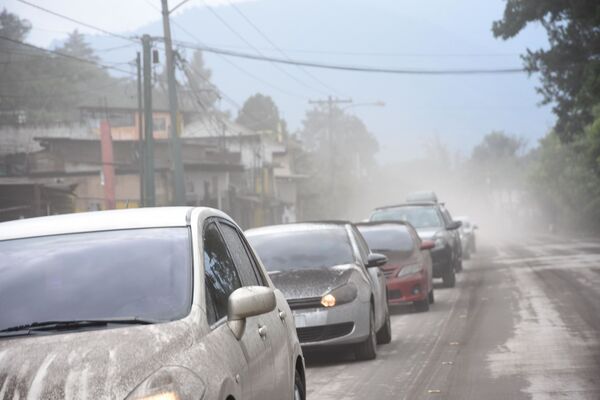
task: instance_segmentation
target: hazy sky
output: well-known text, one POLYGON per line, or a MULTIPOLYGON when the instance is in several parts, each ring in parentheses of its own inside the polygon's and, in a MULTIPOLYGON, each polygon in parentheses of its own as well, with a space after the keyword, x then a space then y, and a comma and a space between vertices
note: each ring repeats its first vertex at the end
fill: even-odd
MULTIPOLYGON (((495 40, 491 32, 492 22, 502 17, 505 2, 500 0, 257 0, 237 2, 248 18, 292 58, 332 63, 405 68, 504 68, 522 66, 520 55, 528 48, 538 48, 546 45, 545 35, 540 27, 529 28, 512 41, 495 40)), ((491 130, 501 130, 526 138, 531 146, 553 126, 554 118, 549 107, 539 107, 540 97, 535 91, 538 77, 525 75, 455 76, 398 76, 349 73, 310 69, 312 74, 336 90, 333 94, 350 96, 357 103, 384 101, 386 108, 358 107, 348 110, 362 118, 381 143, 381 160, 390 161, 418 156, 426 143, 436 136, 453 150, 465 155, 491 130)), ((275 67, 269 64, 237 59, 228 60, 207 53, 206 59, 218 87, 239 103, 257 91, 273 96, 293 131, 300 127, 309 99, 321 98, 332 92, 295 67, 275 67)), ((176 40, 195 41, 198 37, 208 44, 251 52, 259 49, 269 55, 280 56, 225 0, 206 0, 216 11, 236 32, 257 49, 252 49, 217 18, 205 10, 203 0, 191 0, 177 11, 173 31, 176 40)), ((159 0, 29 0, 42 6, 114 32, 161 34, 159 0)), ((88 38, 97 49, 124 44, 118 39, 102 37, 92 30, 39 11, 15 0, 5 0, 1 3, 10 11, 30 20, 34 28, 27 40, 42 47, 56 44, 75 28, 93 35, 88 38)), ((134 47, 100 55, 108 62, 124 62, 132 59, 137 51, 134 47)), ((236 110, 223 103, 235 115, 236 110)), ((170 0, 171 7, 179 2, 170 0)))

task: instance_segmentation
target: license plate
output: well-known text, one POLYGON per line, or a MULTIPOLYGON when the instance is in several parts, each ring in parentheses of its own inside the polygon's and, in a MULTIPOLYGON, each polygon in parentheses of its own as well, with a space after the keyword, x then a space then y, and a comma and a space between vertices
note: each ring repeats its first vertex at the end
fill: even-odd
POLYGON ((297 328, 300 327, 305 327, 306 325, 306 319, 304 315, 298 314, 296 315, 294 315, 295 325, 297 328))

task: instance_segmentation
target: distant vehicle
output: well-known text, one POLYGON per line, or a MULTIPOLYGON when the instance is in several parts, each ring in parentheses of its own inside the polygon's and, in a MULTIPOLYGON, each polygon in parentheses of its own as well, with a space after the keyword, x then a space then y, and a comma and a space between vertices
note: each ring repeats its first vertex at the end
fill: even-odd
POLYGON ((445 287, 455 287, 455 273, 462 271, 462 247, 458 230, 461 225, 461 221, 454 221, 445 207, 441 203, 423 202, 421 203, 410 203, 384 207, 379 208, 373 211, 370 217, 370 221, 405 221, 410 223, 417 231, 421 239, 434 241, 435 246, 431 251, 433 266, 433 277, 442 278, 445 287))
POLYGON ((384 255, 372 253, 364 239, 355 226, 348 222, 317 222, 280 225, 247 230, 246 235, 268 271, 273 282, 284 294, 293 312, 299 339, 303 347, 312 349, 326 346, 351 345, 358 359, 372 359, 376 357, 376 344, 391 342, 391 327, 387 299, 385 278, 380 268, 388 260, 384 255))
POLYGON ((432 280, 433 276, 431 256, 429 250, 435 246, 434 242, 428 240, 422 241, 415 230, 409 223, 401 222, 371 222, 355 224, 372 250, 378 253, 384 254, 388 257, 388 261, 382 268, 386 278, 388 293, 388 303, 394 305, 412 302, 418 311, 427 311, 434 300, 434 289, 432 280))
POLYGON ((281 292, 275 288, 236 224, 222 212, 207 208, 174 207, 106 211, 37 218, 0 224, 0 374, 2 398, 58 399, 63 398, 128 399, 305 399, 304 361, 291 312, 281 292))
POLYGON ((475 232, 478 228, 478 226, 470 221, 469 217, 463 216, 453 218, 456 220, 461 222, 462 224, 459 230, 460 233, 464 259, 469 259, 471 254, 476 252, 476 237, 475 232))
POLYGON ((438 198, 434 191, 420 191, 416 192, 408 193, 406 201, 408 203, 412 203, 431 202, 436 203, 438 202, 438 198))

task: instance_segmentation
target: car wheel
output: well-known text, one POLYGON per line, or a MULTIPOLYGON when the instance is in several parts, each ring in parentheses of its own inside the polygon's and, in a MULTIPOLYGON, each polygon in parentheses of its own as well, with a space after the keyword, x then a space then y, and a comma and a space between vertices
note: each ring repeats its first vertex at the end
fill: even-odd
POLYGON ((422 300, 413 302, 413 304, 415 308, 418 312, 424 312, 428 311, 430 307, 429 300, 429 296, 427 296, 422 300))
POLYGON ((391 324, 389 310, 388 308, 386 311, 385 323, 384 324, 377 333, 376 340, 377 338, 377 344, 386 344, 390 343, 392 338, 391 329, 391 324))
POLYGON ((463 270, 462 259, 462 255, 461 258, 457 258, 455 262, 455 268, 454 266, 455 272, 459 273, 463 270))
POLYGON ((443 281, 444 287, 451 288, 455 286, 456 278, 454 269, 452 265, 444 272, 444 273, 442 277, 443 281))
POLYGON ((306 398, 306 394, 305 383, 303 379, 302 380, 302 376, 296 368, 295 372, 294 391, 294 400, 305 400, 306 398))
POLYGON ((430 305, 431 304, 433 304, 435 302, 434 289, 432 288, 429 293, 428 296, 430 305))
POLYGON ((371 360, 376 358, 376 338, 375 327, 374 314, 372 309, 371 309, 369 321, 369 334, 367 338, 364 342, 357 344, 355 351, 355 355, 358 360, 371 360))

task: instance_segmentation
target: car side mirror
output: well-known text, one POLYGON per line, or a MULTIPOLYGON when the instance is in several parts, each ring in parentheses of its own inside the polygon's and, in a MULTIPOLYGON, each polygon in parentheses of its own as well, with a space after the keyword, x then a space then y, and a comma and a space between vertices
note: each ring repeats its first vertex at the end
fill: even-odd
POLYGON ((384 255, 379 253, 370 253, 368 256, 367 268, 380 267, 386 264, 388 260, 387 256, 384 255))
POLYGON ((462 222, 460 221, 454 221, 447 225, 446 229, 451 230, 455 230, 461 227, 462 226, 462 222))
POLYGON ((434 248, 435 246, 435 242, 430 240, 424 240, 421 242, 420 249, 421 250, 430 250, 434 248))
POLYGON ((269 287, 257 286, 247 286, 236 289, 229 297, 228 302, 228 310, 227 323, 236 338, 240 340, 244 333, 246 324, 246 318, 270 312, 276 307, 276 299, 273 289, 269 287))

